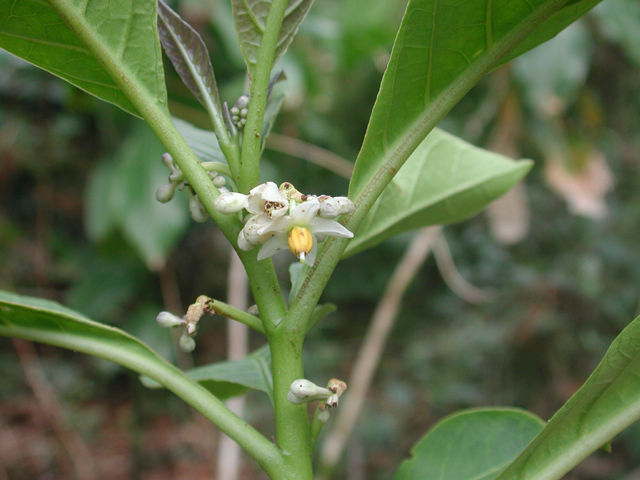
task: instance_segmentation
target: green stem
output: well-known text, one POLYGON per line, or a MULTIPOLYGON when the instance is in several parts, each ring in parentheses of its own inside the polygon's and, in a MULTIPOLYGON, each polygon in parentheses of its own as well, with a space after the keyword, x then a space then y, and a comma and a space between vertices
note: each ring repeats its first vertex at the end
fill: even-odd
POLYGON ((318 417, 320 412, 319 406, 317 406, 314 413, 311 425, 311 450, 314 451, 318 439, 322 429, 324 426, 324 422, 320 421, 318 417))
POLYGON ((252 314, 216 299, 210 299, 207 303, 209 308, 215 311, 215 313, 232 319, 244 324, 257 331, 264 334, 265 332, 264 328, 260 319, 252 314))
POLYGON ((296 379, 304 377, 302 358, 302 349, 304 338, 304 330, 292 330, 278 329, 269 339, 272 358, 272 368, 274 384, 274 402, 277 444, 284 456, 285 461, 290 471, 295 473, 293 480, 311 480, 313 476, 311 460, 311 438, 306 404, 298 405, 291 403, 287 398, 291 383, 296 379))
MULTIPOLYGON (((70 26, 87 47, 102 64, 106 70, 158 136, 170 153, 210 214, 218 224, 227 238, 234 243, 240 227, 239 222, 236 218, 218 213, 214 206, 214 200, 219 194, 205 170, 172 123, 167 111, 159 105, 149 93, 126 68, 122 66, 106 46, 76 6, 65 0, 50 0, 50 4, 70 26)), ((245 450, 257 460, 272 478, 280 478, 279 473, 282 469, 282 457, 275 447, 258 432, 240 418, 236 416, 221 402, 202 387, 192 382, 176 369, 172 374, 145 372, 173 391, 203 413, 224 432, 239 443, 245 450)))
POLYGON ((268 86, 282 23, 289 0, 272 0, 263 35, 261 41, 256 66, 251 79, 250 100, 246 122, 243 132, 239 176, 235 179, 240 191, 245 193, 259 182, 259 164, 262 142, 262 135, 264 116, 266 106, 268 86))

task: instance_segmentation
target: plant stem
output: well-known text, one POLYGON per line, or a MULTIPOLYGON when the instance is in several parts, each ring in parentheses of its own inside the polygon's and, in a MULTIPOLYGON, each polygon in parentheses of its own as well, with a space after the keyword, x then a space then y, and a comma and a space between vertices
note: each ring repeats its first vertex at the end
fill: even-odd
POLYGON ((249 313, 234 306, 216 299, 209 299, 208 306, 214 310, 216 314, 224 316, 241 323, 261 333, 265 333, 261 320, 257 317, 249 313))
MULTIPOLYGON (((50 0, 50 4, 69 25, 92 53, 103 65, 114 81, 126 95, 172 155, 210 215, 214 218, 227 238, 234 244, 240 227, 238 219, 218 213, 214 206, 214 199, 220 194, 196 157, 172 123, 168 113, 117 59, 97 34, 76 5, 66 0, 50 0)), ((120 364, 151 377, 182 398, 202 413, 222 430, 241 445, 248 453, 254 457, 272 478, 279 478, 279 472, 283 471, 282 456, 275 446, 243 420, 236 416, 216 397, 203 387, 189 379, 177 369, 169 366, 160 369, 153 363, 145 368, 126 358, 120 364)), ((60 346, 77 349, 77 342, 70 346, 61 341, 60 346)), ((21 337, 20 332, 11 332, 13 336, 21 337)), ((32 340, 43 341, 33 336, 32 340)), ((90 349, 87 353, 94 353, 90 349)))
POLYGON ((271 71, 273 66, 278 39, 285 12, 288 5, 288 0, 272 0, 263 35, 261 41, 256 65, 250 88, 250 100, 243 137, 240 160, 240 174, 235 180, 240 192, 246 193, 259 182, 259 161, 261 152, 263 123, 271 71))
POLYGON ((306 404, 298 405, 292 403, 286 398, 291 384, 294 380, 304 377, 302 358, 302 349, 304 338, 304 330, 296 329, 280 329, 269 337, 270 342, 274 388, 274 402, 277 444, 284 456, 284 460, 290 471, 296 474, 291 480, 311 480, 313 476, 311 460, 310 431, 306 404))

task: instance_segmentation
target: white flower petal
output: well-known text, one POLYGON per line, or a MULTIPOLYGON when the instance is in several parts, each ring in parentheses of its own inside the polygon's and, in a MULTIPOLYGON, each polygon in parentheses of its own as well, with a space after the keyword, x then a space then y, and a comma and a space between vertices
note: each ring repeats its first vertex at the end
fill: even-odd
POLYGON ((257 214, 264 213, 264 200, 262 199, 262 195, 265 189, 270 186, 276 187, 275 183, 271 182, 267 182, 259 185, 250 190, 248 197, 246 209, 253 214, 257 214))
POLYGON ((263 235, 271 233, 287 233, 291 229, 293 225, 291 217, 287 215, 287 216, 280 217, 272 219, 262 227, 259 233, 263 235))
POLYGON ((257 256, 257 260, 262 260, 267 258, 273 255, 279 251, 288 248, 287 239, 286 235, 276 235, 266 241, 260 249, 257 256))
POLYGON ((336 221, 317 217, 310 222, 309 227, 310 231, 315 235, 326 235, 347 238, 353 238, 353 233, 336 221))
POLYGON ((247 240, 244 234, 244 230, 240 230, 237 240, 238 246, 241 250, 247 251, 253 249, 256 245, 249 242, 247 240))
POLYGON ((312 198, 296 206, 291 213, 292 223, 297 226, 307 226, 316 216, 320 207, 318 200, 316 198, 312 198))
POLYGON ((242 230, 247 241, 255 245, 262 243, 269 237, 271 236, 271 232, 264 232, 265 228, 269 226, 273 221, 265 214, 258 214, 249 216, 242 230))

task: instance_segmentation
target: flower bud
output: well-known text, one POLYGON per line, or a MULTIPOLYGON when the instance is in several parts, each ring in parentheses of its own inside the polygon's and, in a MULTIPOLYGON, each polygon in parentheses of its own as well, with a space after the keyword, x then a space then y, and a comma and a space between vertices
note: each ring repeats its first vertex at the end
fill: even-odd
POLYGON ((319 215, 324 218, 333 219, 340 215, 340 207, 338 203, 335 198, 326 196, 322 196, 318 198, 320 207, 319 208, 319 215))
POLYGON ((318 386, 312 382, 306 379, 297 379, 292 382, 287 397, 290 402, 298 404, 310 401, 324 399, 331 396, 332 392, 326 388, 318 386))
POLYGON ((204 207, 200 201, 195 195, 191 195, 189 201, 189 209, 192 219, 198 223, 202 223, 206 221, 208 217, 206 211, 204 207))
POLYGON ((169 328, 183 325, 185 322, 184 320, 169 312, 165 311, 161 311, 156 318, 157 323, 162 327, 169 328))
POLYGON ((160 186, 156 191, 156 199, 161 203, 167 203, 173 198, 175 190, 175 184, 171 183, 160 186))
POLYGON ((329 420, 330 416, 330 412, 328 409, 324 408, 318 411, 318 413, 317 417, 320 422, 325 423, 329 420))
POLYGON ((333 197, 333 200, 337 203, 339 210, 340 214, 344 214, 351 213, 355 207, 352 201, 347 197, 342 196, 340 197, 333 197))
POLYGON ((171 155, 167 152, 162 155, 162 160, 165 165, 170 169, 173 171, 176 167, 173 159, 171 155))
POLYGON ((243 194, 235 192, 224 192, 215 199, 214 203, 215 209, 224 214, 229 214, 238 212, 247 206, 247 196, 243 194))
POLYGON ((237 99, 232 108, 237 108, 241 110, 248 107, 250 98, 249 99, 249 95, 245 94, 243 94, 237 99))
POLYGON ((226 184, 226 180, 224 176, 220 175, 217 175, 213 180, 213 182, 214 186, 218 187, 222 187, 226 184))
POLYGON ((194 339, 186 333, 183 333, 180 338, 179 341, 179 346, 183 351, 187 352, 191 352, 195 349, 196 343, 194 339))

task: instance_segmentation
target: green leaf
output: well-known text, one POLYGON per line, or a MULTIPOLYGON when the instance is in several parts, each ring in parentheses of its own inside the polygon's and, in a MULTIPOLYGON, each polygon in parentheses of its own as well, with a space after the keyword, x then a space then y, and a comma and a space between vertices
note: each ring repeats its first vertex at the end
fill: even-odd
POLYGON ((44 343, 77 351, 112 361, 154 380, 179 396, 220 428, 224 432, 244 447, 247 452, 266 468, 272 478, 275 474, 270 468, 279 458, 279 452, 271 443, 243 420, 231 412, 222 402, 203 387, 163 359, 141 341, 119 329, 95 322, 76 312, 51 301, 0 291, 0 335, 44 343))
POLYGON ((0 47, 98 97, 136 115, 137 111, 115 82, 102 63, 95 58, 77 34, 66 22, 56 9, 60 7, 78 17, 82 25, 76 23, 74 28, 82 27, 90 38, 104 49, 104 53, 127 81, 136 82, 165 110, 167 104, 161 53, 156 26, 156 0, 126 0, 115 3, 105 0, 80 1, 76 0, 61 0, 54 2, 45 2, 41 0, 10 0, 0 10, 0 47))
POLYGON ((100 163, 90 178, 86 194, 86 224, 89 235, 96 241, 102 240, 115 228, 120 229, 126 239, 135 249, 150 269, 156 271, 163 266, 170 252, 185 232, 189 224, 189 216, 185 196, 178 192, 172 201, 162 204, 155 199, 155 190, 167 180, 169 172, 161 161, 161 156, 165 150, 150 130, 140 122, 133 129, 116 154, 114 159, 100 163))
MULTIPOLYGON (((112 361, 139 373, 146 375, 163 385, 167 385, 166 378, 171 377, 181 377, 188 382, 182 373, 175 367, 167 362, 142 342, 122 330, 90 320, 82 314, 49 300, 24 296, 0 290, 0 335, 40 342, 77 351, 112 361)), ((153 317, 148 320, 155 323, 153 317)))
POLYGON ((216 136, 212 131, 201 129, 184 120, 174 117, 173 124, 183 137, 189 146, 202 161, 214 161, 227 164, 226 160, 221 150, 216 136))
MULTIPOLYGON (((186 375, 206 388, 220 399, 225 399, 245 393, 249 389, 259 390, 267 394, 273 403, 273 380, 271 374, 271 357, 269 347, 265 345, 243 359, 238 360, 221 362, 201 366, 185 371, 186 375)), ((161 388, 159 384, 143 376, 142 381, 144 385, 150 388, 161 388)))
POLYGON ((219 94, 208 50, 200 35, 174 11, 161 0, 158 1, 158 29, 161 43, 167 55, 184 83, 199 101, 205 106, 211 105, 221 117, 222 112, 219 94))
POLYGON ((364 192, 374 199, 388 181, 441 118, 483 75, 518 53, 522 53, 554 35, 596 4, 599 0, 496 0, 489 2, 440 0, 410 0, 393 48, 390 60, 384 75, 360 153, 357 158, 349 192, 351 198, 356 199, 364 192))
MULTIPOLYGON (((271 4, 271 0, 231 0, 234 23, 239 38, 241 50, 251 75, 255 68, 268 14, 271 4)), ((279 35, 273 64, 283 55, 293 39, 300 24, 306 15, 314 0, 289 0, 279 35)))
POLYGON ((402 463, 394 480, 493 480, 500 472, 530 441, 544 427, 544 422, 529 412, 508 408, 485 408, 459 412, 447 417, 434 426, 412 449, 412 458, 402 463))
POLYGON ((640 419, 640 332, 640 317, 636 317, 618 336, 612 343, 604 357, 585 383, 554 415, 543 430, 527 447, 524 451, 497 479, 501 480, 548 480, 559 479, 590 454, 612 440, 614 436, 640 419))
POLYGON ((460 221, 480 211, 489 203, 507 191, 523 177, 533 165, 530 161, 513 161, 501 155, 477 148, 436 128, 419 146, 387 186, 362 222, 345 251, 346 256, 370 247, 395 234, 427 225, 442 224, 460 221))

